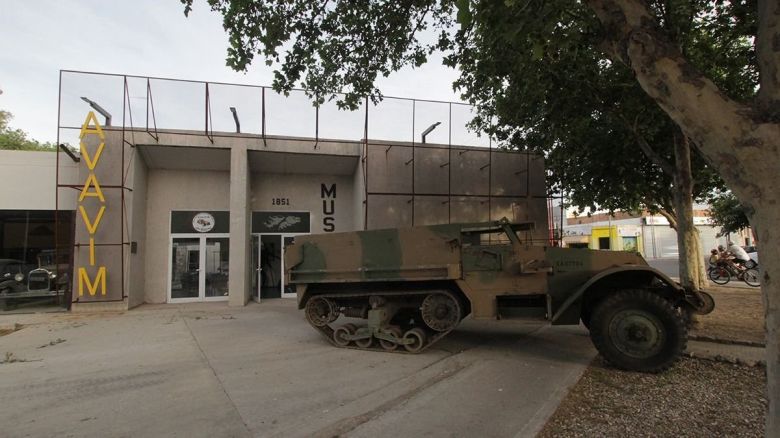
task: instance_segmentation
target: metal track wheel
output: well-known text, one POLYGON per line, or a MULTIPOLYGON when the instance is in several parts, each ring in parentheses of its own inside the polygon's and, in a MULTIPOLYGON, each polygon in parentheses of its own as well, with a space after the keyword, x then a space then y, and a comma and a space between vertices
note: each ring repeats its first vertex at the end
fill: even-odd
MULTIPOLYGON (((396 350, 399 345, 398 343, 383 339, 379 339, 380 346, 385 350, 392 351, 396 350)), ((400 340, 402 339, 403 333, 399 327, 391 327, 387 329, 386 328, 385 333, 391 334, 395 337, 400 340)))
POLYGON ((358 347, 366 349, 371 347, 373 343, 374 339, 373 336, 371 336, 367 338, 358 339, 354 341, 355 343, 358 347))
POLYGON ((336 320, 339 315, 337 307, 333 301, 323 297, 314 296, 306 302, 305 313, 306 317, 311 324, 317 327, 322 327, 336 320))
POLYGON ((349 346, 350 340, 346 337, 353 335, 355 331, 355 326, 352 324, 346 324, 337 328, 333 332, 333 340, 336 345, 343 347, 349 346))
POLYGON ((425 297, 420 308, 423 320, 427 326, 436 331, 442 332, 450 330, 456 326, 460 320, 461 312, 460 306, 456 298, 450 294, 440 293, 432 293, 425 297))
POLYGON ((426 339, 426 334, 420 327, 414 328, 406 332, 403 337, 404 342, 404 346, 407 351, 414 353, 418 352, 424 347, 426 339))

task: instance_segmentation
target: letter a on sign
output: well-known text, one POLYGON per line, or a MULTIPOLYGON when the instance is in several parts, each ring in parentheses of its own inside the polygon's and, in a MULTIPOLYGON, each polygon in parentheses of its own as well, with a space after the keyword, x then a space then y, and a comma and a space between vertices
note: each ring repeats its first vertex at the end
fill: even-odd
POLYGON ((87 135, 98 135, 102 141, 106 138, 101 127, 94 113, 95 112, 90 111, 87 116, 81 128, 79 138, 82 139, 87 135), (90 123, 91 121, 94 127, 90 127, 90 123))
POLYGON ((101 202, 105 202, 105 199, 95 176, 93 173, 90 173, 84 186, 79 197, 79 202, 83 201, 85 197, 98 197, 101 202), (94 187, 93 191, 89 190, 90 186, 94 187))

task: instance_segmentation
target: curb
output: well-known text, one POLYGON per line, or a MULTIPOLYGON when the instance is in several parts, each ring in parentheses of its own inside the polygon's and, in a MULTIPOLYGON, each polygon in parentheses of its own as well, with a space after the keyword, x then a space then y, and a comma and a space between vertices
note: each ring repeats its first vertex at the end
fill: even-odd
POLYGON ((713 337, 698 335, 689 335, 688 338, 690 340, 705 342, 715 343, 727 345, 737 345, 763 348, 767 347, 765 343, 752 341, 736 340, 717 338, 713 337))
POLYGON ((683 352, 683 356, 695 359, 706 360, 716 362, 732 364, 745 366, 752 367, 759 367, 766 368, 766 361, 762 359, 755 361, 746 361, 741 359, 737 357, 729 357, 721 355, 708 356, 704 355, 698 355, 694 353, 689 351, 683 352))

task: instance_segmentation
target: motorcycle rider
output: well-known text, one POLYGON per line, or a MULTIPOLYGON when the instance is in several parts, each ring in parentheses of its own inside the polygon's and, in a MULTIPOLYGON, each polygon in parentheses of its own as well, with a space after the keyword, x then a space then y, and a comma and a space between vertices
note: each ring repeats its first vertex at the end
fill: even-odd
POLYGON ((728 252, 733 256, 735 263, 740 264, 738 265, 744 266, 750 259, 747 253, 744 249, 732 242, 728 242, 728 252))

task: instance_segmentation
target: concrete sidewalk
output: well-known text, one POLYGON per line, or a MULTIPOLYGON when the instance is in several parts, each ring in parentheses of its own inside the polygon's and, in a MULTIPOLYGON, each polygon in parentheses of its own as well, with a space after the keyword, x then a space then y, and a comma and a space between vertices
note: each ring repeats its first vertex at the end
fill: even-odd
POLYGON ((553 328, 543 323, 484 322, 466 321, 443 341, 419 355, 366 352, 334 348, 307 324, 291 300, 275 300, 234 309, 220 303, 148 306, 119 315, 3 315, 0 325, 27 324, 20 330, 0 338, 0 353, 8 362, 0 365, 1 436, 336 436, 534 436, 595 355, 586 331, 579 327, 553 328))

